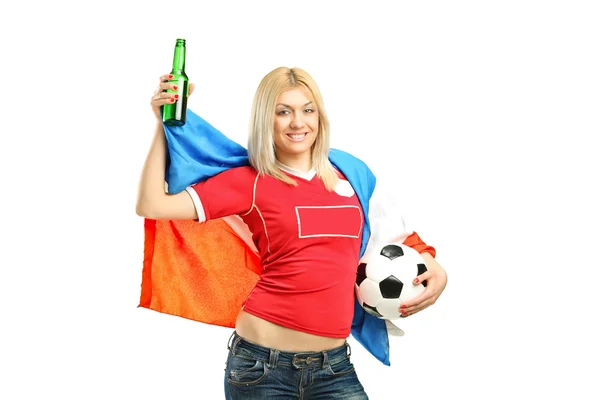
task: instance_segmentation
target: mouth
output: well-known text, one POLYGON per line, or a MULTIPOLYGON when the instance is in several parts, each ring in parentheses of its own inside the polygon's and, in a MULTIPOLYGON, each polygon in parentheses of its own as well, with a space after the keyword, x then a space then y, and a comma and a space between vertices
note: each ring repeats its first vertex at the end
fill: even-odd
POLYGON ((308 134, 308 132, 304 132, 300 133, 287 133, 286 136, 295 142, 299 142, 303 141, 308 134))

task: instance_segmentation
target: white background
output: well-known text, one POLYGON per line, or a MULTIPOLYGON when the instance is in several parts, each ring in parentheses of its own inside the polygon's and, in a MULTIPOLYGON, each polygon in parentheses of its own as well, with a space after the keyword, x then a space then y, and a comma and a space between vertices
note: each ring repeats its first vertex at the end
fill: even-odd
POLYGON ((408 220, 425 241, 434 245, 449 276, 448 287, 436 305, 404 321, 405 336, 392 344, 392 367, 384 367, 351 338, 354 363, 371 399, 461 399, 598 398, 598 257, 598 135, 600 131, 600 14, 593 1, 438 1, 384 2, 276 1, 233 2, 215 1, 78 2, 22 1, 2 6, 2 114, 0 240, 0 399, 221 399, 226 343, 231 331, 138 308, 143 246, 143 220, 135 215, 137 181, 152 135, 153 122, 149 101, 159 76, 170 71, 175 38, 187 38, 187 74, 198 86, 188 106, 244 146, 252 96, 262 76, 277 66, 299 66, 311 73, 321 88, 332 125, 333 145, 365 159, 382 180, 394 181, 408 220))

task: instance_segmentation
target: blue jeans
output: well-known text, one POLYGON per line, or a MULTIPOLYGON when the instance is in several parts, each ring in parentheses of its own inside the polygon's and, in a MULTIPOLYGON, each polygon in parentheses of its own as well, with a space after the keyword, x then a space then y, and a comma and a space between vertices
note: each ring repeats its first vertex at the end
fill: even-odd
POLYGON ((350 348, 349 344, 326 351, 297 353, 281 351, 265 347, 249 342, 241 337, 234 331, 228 346, 229 352, 226 365, 224 383, 226 400, 233 400, 287 400, 291 399, 308 400, 323 400, 327 399, 344 400, 362 400, 369 399, 359 381, 350 358, 350 348))

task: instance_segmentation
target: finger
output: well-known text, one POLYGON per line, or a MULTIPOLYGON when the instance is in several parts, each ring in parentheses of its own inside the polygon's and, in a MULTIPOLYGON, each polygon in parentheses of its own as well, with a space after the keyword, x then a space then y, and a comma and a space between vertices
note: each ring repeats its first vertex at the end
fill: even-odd
POLYGON ((407 308, 401 309, 401 316, 403 317, 407 317, 423 310, 433 304, 433 302, 428 299, 423 302, 422 302, 415 306, 407 308))
POLYGON ((419 275, 413 280, 413 284, 417 284, 422 283, 425 287, 426 285, 426 281, 431 278, 432 274, 431 271, 428 270, 419 275))
POLYGON ((162 75, 159 79, 160 79, 160 83, 169 81, 170 80, 174 78, 174 75, 170 74, 164 74, 166 75, 162 75))
POLYGON ((422 311, 428 307, 430 306, 428 305, 409 311, 406 311, 403 315, 402 313, 402 317, 408 317, 413 315, 417 313, 422 311))
POLYGON ((407 314, 413 313, 428 306, 433 303, 430 301, 434 294, 432 289, 427 289, 414 298, 408 301, 402 303, 399 308, 399 312, 407 314))
POLYGON ((151 101, 151 105, 155 108, 157 108, 163 105, 167 104, 171 104, 175 102, 175 101, 179 99, 179 95, 175 93, 161 92, 159 92, 152 97, 151 101))
POLYGON ((190 82, 189 84, 188 91, 188 96, 190 96, 194 90, 195 88, 195 84, 190 82))
POLYGON ((159 86, 159 90, 163 92, 176 93, 180 89, 179 85, 169 82, 161 82, 159 86))
POLYGON ((157 100, 168 99, 172 97, 176 97, 174 98, 177 99, 180 97, 179 93, 172 90, 170 87, 168 91, 164 90, 157 90, 153 95, 151 99, 152 101, 157 100))
POLYGON ((431 278, 431 274, 428 270, 413 279, 412 283, 416 285, 421 283, 425 286, 425 290, 420 294, 414 298, 403 303, 399 309, 400 311, 404 310, 409 309, 424 301, 428 297, 432 296, 432 289, 427 287, 427 280, 431 278))
POLYGON ((160 92, 161 91, 165 91, 171 89, 172 84, 169 83, 169 80, 173 79, 174 75, 170 74, 163 74, 159 79, 159 83, 155 92, 156 93, 160 92))

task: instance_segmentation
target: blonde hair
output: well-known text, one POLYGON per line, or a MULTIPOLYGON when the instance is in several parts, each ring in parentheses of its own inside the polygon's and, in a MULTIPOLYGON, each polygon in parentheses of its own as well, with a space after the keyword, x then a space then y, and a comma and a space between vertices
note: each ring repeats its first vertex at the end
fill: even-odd
POLYGON ((327 190, 333 191, 339 179, 337 173, 328 158, 330 143, 329 121, 325 111, 321 94, 315 82, 309 74, 300 68, 279 67, 270 72, 261 80, 254 97, 251 113, 248 143, 248 152, 250 164, 262 175, 269 175, 291 185, 297 185, 296 181, 281 171, 277 164, 274 140, 275 107, 280 94, 290 89, 299 88, 305 89, 312 97, 318 112, 319 119, 317 136, 312 148, 312 164, 317 175, 324 183, 327 190))

